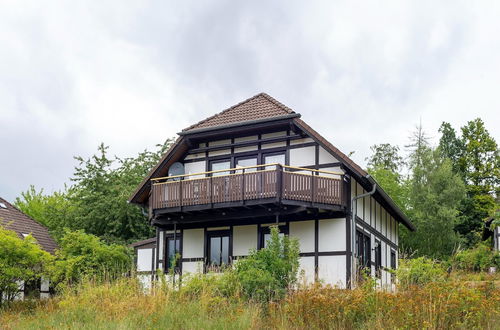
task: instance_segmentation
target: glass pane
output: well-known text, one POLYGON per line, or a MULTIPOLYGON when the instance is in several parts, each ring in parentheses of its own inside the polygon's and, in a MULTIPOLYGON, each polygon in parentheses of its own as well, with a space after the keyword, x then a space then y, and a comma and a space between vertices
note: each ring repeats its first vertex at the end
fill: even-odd
POLYGON ((224 236, 223 238, 222 236, 222 252, 221 254, 222 264, 224 264, 228 265, 229 263, 229 238, 228 236, 224 236))
MULTIPOLYGON (((237 159, 236 162, 236 168, 240 167, 244 167, 253 166, 257 165, 257 158, 255 157, 256 158, 237 159)), ((245 173, 249 172, 253 172, 257 170, 256 168, 248 168, 250 169, 245 169, 245 173)), ((243 171, 237 171, 237 173, 241 173, 243 171)))
MULTIPOLYGON (((285 165, 285 154, 277 154, 275 155, 265 155, 264 158, 264 163, 267 164, 278 163, 284 165, 285 165)), ((273 169, 273 167, 268 167, 270 168, 265 168, 268 169, 273 169)))
MULTIPOLYGON (((268 245, 268 241, 270 240, 271 236, 271 234, 270 233, 266 233, 265 235, 264 233, 264 247, 267 247, 268 245)), ((280 231, 279 236, 281 238, 283 238, 285 236, 283 232, 282 234, 280 231)))
POLYGON ((221 257, 221 238, 219 237, 211 237, 210 242, 210 263, 213 265, 220 265, 221 257))
MULTIPOLYGON (((211 165, 211 170, 214 171, 228 169, 230 169, 230 161, 223 161, 225 162, 221 162, 213 163, 211 165)), ((225 172, 223 172, 213 173, 213 176, 217 176, 228 175, 229 173, 229 171, 225 172)))

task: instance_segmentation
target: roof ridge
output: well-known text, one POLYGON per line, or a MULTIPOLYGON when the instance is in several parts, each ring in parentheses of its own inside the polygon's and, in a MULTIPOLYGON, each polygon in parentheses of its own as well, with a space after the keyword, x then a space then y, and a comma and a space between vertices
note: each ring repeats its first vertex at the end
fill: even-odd
POLYGON ((219 112, 183 129, 182 132, 190 130, 206 122, 224 114, 242 105, 260 97, 264 97, 268 101, 272 103, 280 108, 286 112, 286 113, 291 114, 295 113, 294 111, 264 92, 261 92, 253 96, 219 112))

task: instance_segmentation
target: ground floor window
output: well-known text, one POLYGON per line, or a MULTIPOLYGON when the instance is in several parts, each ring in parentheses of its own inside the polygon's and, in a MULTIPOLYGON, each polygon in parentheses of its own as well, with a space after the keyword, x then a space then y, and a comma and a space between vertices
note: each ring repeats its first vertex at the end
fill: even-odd
POLYGON ((370 236, 358 230, 356 233, 356 249, 358 261, 359 269, 365 269, 370 267, 371 262, 371 240, 370 236))
POLYGON ((168 272, 172 266, 175 261, 175 270, 177 273, 180 269, 180 261, 178 258, 176 261, 176 255, 181 253, 180 252, 180 234, 177 234, 175 238, 173 234, 170 234, 166 236, 165 241, 166 242, 165 247, 166 249, 165 254, 166 258, 165 271, 168 272))
POLYGON ((215 268, 230 264, 230 230, 225 230, 223 231, 219 231, 207 232, 207 254, 208 258, 207 262, 209 267, 215 267, 215 268))
MULTIPOLYGON (((260 228, 260 237, 259 248, 263 248, 267 247, 269 239, 270 239, 271 235, 271 226, 264 226, 260 228)), ((282 237, 286 235, 288 235, 288 227, 285 225, 279 225, 278 228, 280 237, 282 237)))
POLYGON ((381 242, 377 240, 375 243, 375 273, 377 277, 380 277, 381 275, 381 268, 382 264, 381 263, 382 255, 382 251, 381 242))

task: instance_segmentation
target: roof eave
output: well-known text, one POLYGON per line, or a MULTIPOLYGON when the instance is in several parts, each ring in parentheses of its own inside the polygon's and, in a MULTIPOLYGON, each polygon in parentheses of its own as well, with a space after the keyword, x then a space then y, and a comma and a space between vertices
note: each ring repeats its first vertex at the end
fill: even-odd
POLYGON ((260 119, 233 123, 228 124, 209 127, 196 129, 192 129, 184 131, 177 133, 178 135, 183 136, 219 130, 223 130, 223 129, 239 127, 268 122, 272 122, 287 119, 300 118, 301 115, 298 113, 294 113, 292 114, 288 114, 284 115, 260 119))

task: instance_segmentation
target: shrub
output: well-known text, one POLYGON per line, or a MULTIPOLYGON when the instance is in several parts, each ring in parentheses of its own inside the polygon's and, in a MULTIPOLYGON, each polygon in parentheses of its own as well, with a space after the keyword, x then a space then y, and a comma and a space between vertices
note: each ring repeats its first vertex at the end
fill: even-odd
POLYGON ((94 235, 86 234, 82 231, 71 231, 67 230, 60 241, 60 249, 56 251, 56 259, 52 271, 52 278, 54 282, 60 284, 75 284, 80 282, 85 278, 91 278, 98 281, 115 279, 131 268, 131 257, 127 248, 123 246, 114 244, 107 245, 94 235))
POLYGON ((442 265, 431 259, 424 257, 418 257, 420 258, 408 259, 401 259, 398 268, 395 272, 401 287, 407 288, 413 285, 423 285, 432 282, 444 281, 446 275, 446 271, 442 265))
POLYGON ((452 266, 457 269, 472 271, 476 272, 483 271, 487 271, 491 267, 500 267, 500 253, 497 251, 492 251, 487 245, 481 244, 476 247, 472 249, 464 250, 457 253, 452 257, 451 262, 452 266))
POLYGON ((18 292, 20 283, 39 279, 45 274, 47 265, 51 260, 52 256, 41 248, 33 237, 29 235, 23 239, 19 238, 15 232, 4 228, 0 225, 0 305, 2 302, 2 297, 9 301, 13 299, 18 292))
POLYGON ((283 298, 289 288, 297 282, 297 276, 299 265, 299 252, 298 241, 285 236, 281 238, 277 227, 272 227, 270 239, 267 247, 253 252, 246 258, 237 261, 235 268, 236 278, 241 286, 243 293, 247 298, 262 301, 269 301, 283 298))

